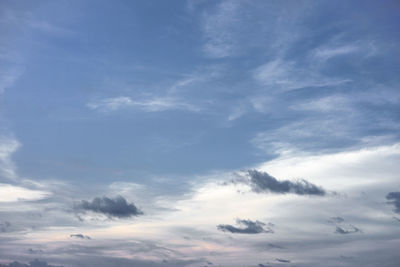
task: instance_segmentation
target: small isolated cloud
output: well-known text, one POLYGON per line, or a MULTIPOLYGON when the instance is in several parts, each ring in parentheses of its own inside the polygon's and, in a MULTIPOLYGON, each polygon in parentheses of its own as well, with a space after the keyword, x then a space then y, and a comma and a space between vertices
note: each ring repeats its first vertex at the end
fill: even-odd
POLYGON ((393 204, 395 206, 395 210, 394 210, 396 213, 400 213, 400 192, 391 192, 387 194, 386 199, 390 201, 387 203, 393 204))
POLYGON ((356 232, 362 233, 362 231, 358 228, 350 224, 350 225, 346 226, 348 227, 338 226, 336 228, 335 233, 340 234, 345 234, 358 233, 356 232))
POLYGON ((258 221, 245 220, 237 219, 236 222, 239 225, 245 226, 241 228, 230 225, 227 225, 221 224, 217 226, 217 229, 221 231, 226 232, 244 234, 250 234, 269 233, 273 233, 273 230, 269 227, 274 225, 270 223, 268 225, 262 222, 258 221))
POLYGON ((109 217, 124 218, 141 215, 144 213, 139 209, 132 203, 128 203, 126 199, 121 196, 118 196, 113 199, 104 196, 103 198, 97 197, 90 201, 83 200, 79 203, 75 204, 74 208, 77 213, 84 213, 88 211, 102 214, 109 217))
POLYGON ((356 232, 362 233, 362 230, 357 227, 353 226, 355 225, 345 223, 345 219, 341 217, 337 216, 338 217, 331 217, 328 221, 328 222, 333 224, 337 227, 336 228, 334 233, 339 234, 347 234, 358 233, 356 232))
POLYGON ((22 263, 15 261, 8 264, 0 264, 0 267, 62 267, 64 266, 49 265, 47 262, 38 260, 33 260, 35 261, 30 262, 27 264, 22 263))
POLYGON ((311 183, 303 179, 294 182, 287 180, 280 181, 270 175, 266 172, 262 172, 255 170, 248 170, 248 180, 240 180, 237 182, 242 182, 250 184, 253 191, 257 193, 269 192, 278 193, 282 194, 291 193, 299 195, 315 195, 322 196, 326 194, 326 191, 322 188, 311 183))
POLYGON ((284 259, 276 258, 275 260, 282 263, 289 263, 292 261, 284 259))
POLYGON ((71 234, 70 237, 73 238, 82 239, 91 240, 91 237, 87 236, 88 235, 78 234, 71 234))
POLYGON ((189 104, 172 97, 156 97, 147 99, 139 100, 134 100, 130 97, 126 96, 118 96, 120 97, 109 98, 103 99, 99 101, 95 102, 91 102, 87 104, 90 109, 105 112, 109 112, 129 108, 137 108, 144 111, 149 112, 157 112, 169 110, 181 110, 198 111, 199 109, 189 104))

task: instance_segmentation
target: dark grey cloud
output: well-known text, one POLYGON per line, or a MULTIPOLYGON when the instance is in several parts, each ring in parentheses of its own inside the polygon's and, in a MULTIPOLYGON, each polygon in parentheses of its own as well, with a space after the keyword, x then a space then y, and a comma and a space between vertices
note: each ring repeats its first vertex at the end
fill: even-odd
POLYGON ((0 267, 64 267, 62 266, 50 265, 45 261, 41 261, 36 259, 36 260, 33 261, 26 264, 19 262, 15 261, 8 264, 0 264, 0 267))
POLYGON ((284 180, 280 181, 266 172, 262 172, 255 170, 248 170, 248 178, 250 179, 244 182, 249 183, 253 191, 258 193, 267 192, 279 193, 281 194, 292 193, 300 195, 313 195, 322 196, 326 194, 326 191, 322 188, 311 183, 303 179, 293 182, 288 180, 284 180))
POLYGON ((271 267, 271 265, 265 265, 260 263, 259 265, 258 263, 258 267, 271 267))
POLYGON ((91 240, 91 237, 87 236, 88 235, 78 234, 71 234, 70 237, 73 238, 84 239, 91 240))
POLYGON ((244 220, 238 219, 237 218, 236 223, 245 227, 240 228, 231 225, 227 225, 221 224, 217 226, 217 229, 221 231, 233 233, 248 234, 270 233, 273 233, 273 231, 270 227, 274 225, 270 223, 268 225, 262 222, 258 221, 244 220))
POLYGON ((346 227, 340 226, 336 226, 336 228, 335 233, 340 234, 347 234, 358 233, 356 232, 362 233, 362 231, 358 228, 350 224, 346 227))
POLYGON ((275 260, 282 263, 289 263, 292 261, 284 259, 276 258, 275 260))
POLYGON ((97 213, 100 213, 109 217, 126 218, 143 214, 143 212, 139 209, 132 203, 128 203, 122 196, 118 196, 113 199, 105 196, 101 198, 97 197, 90 201, 83 200, 79 203, 75 204, 74 209, 77 213, 89 211, 97 213))
POLYGON ((391 192, 387 194, 386 199, 390 201, 387 203, 393 204, 395 207, 395 212, 400 214, 400 192, 391 192))

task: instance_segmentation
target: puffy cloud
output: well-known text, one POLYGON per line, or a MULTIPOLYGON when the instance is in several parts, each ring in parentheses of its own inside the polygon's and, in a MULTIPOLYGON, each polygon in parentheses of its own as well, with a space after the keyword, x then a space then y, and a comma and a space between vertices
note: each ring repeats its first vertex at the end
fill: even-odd
POLYGON ((79 203, 75 204, 74 208, 77 213, 85 212, 89 211, 102 214, 111 217, 122 218, 126 218, 143 214, 143 212, 139 209, 132 203, 128 203, 126 199, 121 196, 118 196, 113 199, 104 196, 103 198, 97 197, 90 201, 83 200, 79 203))
POLYGON ((322 196, 326 194, 326 191, 322 188, 311 183, 303 179, 294 182, 287 180, 280 181, 270 175, 266 172, 262 172, 255 170, 248 170, 248 180, 238 180, 241 182, 249 183, 253 191, 258 193, 267 192, 279 193, 281 194, 292 193, 300 195, 315 195, 322 196))
POLYGON ((236 220, 237 224, 245 226, 243 227, 245 228, 241 228, 230 225, 225 225, 221 224, 217 226, 217 229, 221 231, 233 233, 248 234, 270 233, 273 233, 273 230, 268 226, 273 226, 273 224, 269 223, 267 228, 264 226, 268 225, 262 222, 258 221, 244 220, 238 219, 236 220))

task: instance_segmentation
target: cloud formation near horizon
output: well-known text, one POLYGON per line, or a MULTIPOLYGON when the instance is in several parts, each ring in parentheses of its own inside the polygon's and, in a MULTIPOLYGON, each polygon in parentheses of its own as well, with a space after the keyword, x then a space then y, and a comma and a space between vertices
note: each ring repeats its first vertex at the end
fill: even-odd
POLYGON ((268 225, 260 221, 256 221, 236 219, 236 223, 245 227, 241 228, 226 224, 221 224, 217 226, 217 229, 221 231, 226 232, 244 234, 250 234, 269 233, 273 233, 273 230, 268 226, 273 226, 273 224, 269 223, 267 228, 264 226, 268 225))
POLYGON ((0 264, 0 267, 64 267, 62 266, 49 265, 46 261, 41 261, 36 259, 28 264, 26 264, 15 261, 8 264, 0 264))
POLYGON ((315 185, 303 179, 293 182, 288 180, 284 180, 280 181, 266 172, 262 172, 255 170, 248 170, 248 176, 249 180, 244 182, 251 184, 250 185, 253 191, 257 193, 269 192, 278 193, 282 194, 291 193, 299 195, 312 195, 323 196, 327 193, 323 188, 315 185))
POLYGON ((141 215, 144 213, 139 209, 132 203, 128 203, 122 196, 118 196, 113 199, 104 196, 101 198, 97 197, 90 201, 83 200, 79 203, 74 206, 74 208, 77 213, 89 211, 105 215, 109 217, 124 218, 141 215))

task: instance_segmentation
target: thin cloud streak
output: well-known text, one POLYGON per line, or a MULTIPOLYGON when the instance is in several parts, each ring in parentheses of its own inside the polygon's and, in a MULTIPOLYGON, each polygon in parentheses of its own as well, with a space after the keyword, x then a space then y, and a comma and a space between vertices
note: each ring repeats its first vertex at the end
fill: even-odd
POLYGON ((199 108, 189 104, 182 102, 175 98, 171 97, 167 97, 163 98, 159 97, 147 99, 146 100, 134 101, 131 97, 125 96, 118 96, 120 97, 109 98, 103 99, 99 101, 95 102, 91 102, 86 105, 91 109, 103 112, 110 112, 119 110, 123 109, 134 108, 147 112, 160 112, 170 110, 185 110, 195 112, 199 111, 199 108))

